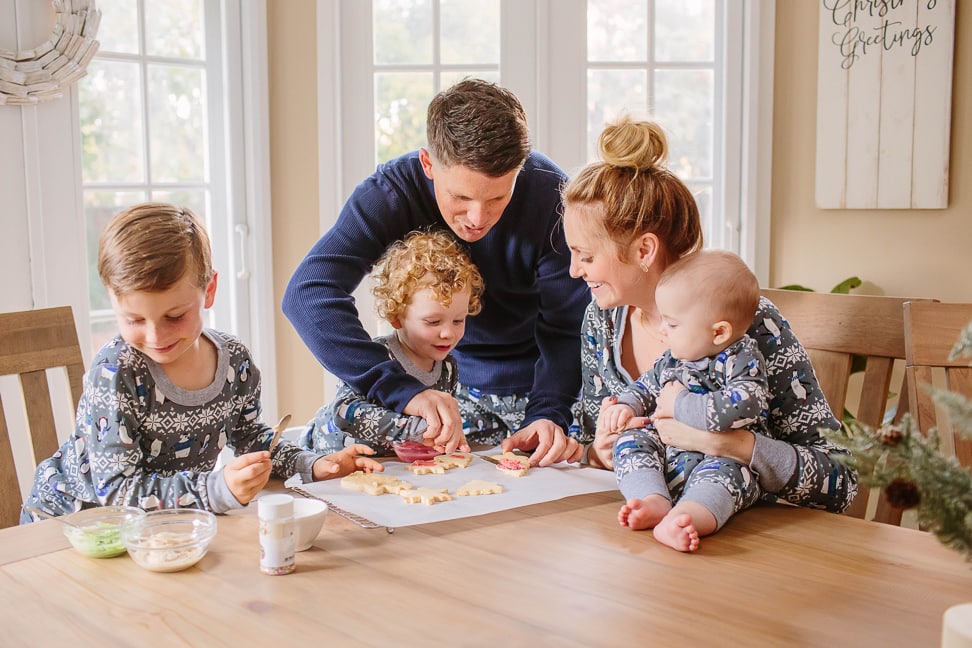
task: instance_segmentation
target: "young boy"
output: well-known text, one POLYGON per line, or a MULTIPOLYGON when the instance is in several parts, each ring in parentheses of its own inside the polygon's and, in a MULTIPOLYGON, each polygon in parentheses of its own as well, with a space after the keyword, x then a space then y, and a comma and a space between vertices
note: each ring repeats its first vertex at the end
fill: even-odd
MULTIPOLYGON (((373 273, 375 304, 378 314, 395 329, 394 333, 373 339, 387 350, 388 360, 427 387, 454 395, 457 385, 457 367, 451 352, 465 332, 466 316, 480 312, 484 285, 479 271, 452 236, 443 231, 413 232, 403 240, 392 244, 378 262, 373 273)), ((319 410, 303 434, 301 445, 319 451, 332 452, 354 443, 366 443, 380 454, 391 454, 391 442, 434 438, 422 417, 403 414, 385 407, 342 382, 333 402, 319 410)), ((452 442, 458 447, 468 451, 468 445, 461 429, 438 448, 443 449, 452 442)))
MULTIPOLYGON (((218 278, 211 265, 210 241, 202 222, 190 210, 161 203, 145 203, 116 214, 99 238, 98 269, 115 313, 120 333, 97 353, 86 376, 73 435, 52 456, 39 464, 26 505, 54 516, 96 506, 114 504, 135 505, 147 510, 159 508, 202 508, 219 514, 246 505, 266 484, 272 473, 281 478, 300 472, 305 480, 337 477, 358 470, 383 470, 376 461, 355 455, 372 451, 360 445, 323 458, 283 441, 271 452, 266 451, 274 432, 260 421, 260 375, 246 347, 235 337, 203 327, 204 312, 214 301, 218 278), (221 449, 229 444, 238 455, 221 470, 213 471, 221 449)), ((33 522, 33 516, 25 511, 20 522, 33 522)))
POLYGON ((734 460, 664 446, 653 426, 627 428, 645 423, 634 417, 673 418, 690 426, 715 432, 742 427, 766 434, 767 383, 764 359, 754 340, 747 335, 760 299, 757 279, 737 255, 721 250, 704 250, 683 257, 666 269, 659 281, 654 298, 663 322, 661 332, 670 347, 649 370, 617 397, 615 404, 603 407, 598 422, 598 436, 620 433, 614 445, 614 464, 619 487, 627 499, 619 513, 619 522, 635 530, 651 528, 657 540, 682 551, 695 551, 701 537, 715 532, 736 512, 753 504, 761 493, 749 467, 734 460), (666 484, 666 460, 673 479, 666 484))

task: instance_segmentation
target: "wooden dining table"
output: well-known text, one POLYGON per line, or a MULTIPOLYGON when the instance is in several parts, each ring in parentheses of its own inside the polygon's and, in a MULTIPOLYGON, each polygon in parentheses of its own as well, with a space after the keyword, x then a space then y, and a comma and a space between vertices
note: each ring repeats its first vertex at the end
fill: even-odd
POLYGON ((490 514, 389 530, 362 528, 332 512, 311 549, 297 554, 297 571, 281 577, 260 573, 257 516, 253 506, 218 518, 218 532, 206 556, 193 568, 173 573, 146 572, 126 555, 108 559, 88 559, 70 548, 56 520, 0 530, 0 646, 149 646, 634 646, 939 646, 944 610, 955 604, 972 601, 972 565, 925 532, 788 506, 761 505, 736 515, 718 534, 704 539, 698 553, 683 554, 657 543, 649 532, 634 532, 617 524, 620 493, 613 491, 572 497, 490 514))

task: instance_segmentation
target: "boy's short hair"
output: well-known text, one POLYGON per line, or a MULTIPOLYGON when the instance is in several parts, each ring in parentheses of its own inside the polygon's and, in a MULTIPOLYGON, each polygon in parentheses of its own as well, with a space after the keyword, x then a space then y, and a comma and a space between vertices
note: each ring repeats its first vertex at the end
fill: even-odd
POLYGON ((699 301, 711 307, 715 321, 726 320, 732 324, 735 336, 741 337, 751 326, 759 303, 760 291, 758 279, 739 256, 727 250, 713 249, 704 249, 683 256, 666 268, 658 282, 659 286, 676 279, 687 281, 699 301))
POLYGON ((151 202, 136 205, 115 215, 101 234, 98 249, 98 271, 104 286, 117 296, 136 291, 160 292, 170 288, 188 275, 197 286, 205 289, 213 275, 210 239, 201 219, 191 209, 164 203, 151 202))
POLYGON ((430 153, 437 162, 447 167, 460 165, 492 177, 500 177, 520 168, 530 153, 531 147, 526 114, 520 102, 512 92, 496 84, 475 78, 467 78, 437 94, 429 104, 427 115, 427 137, 430 153))
POLYGON ((424 288, 430 288, 435 299, 444 306, 450 306, 454 294, 469 288, 470 294, 468 315, 476 315, 481 309, 481 297, 484 287, 483 279, 477 268, 451 235, 442 231, 412 232, 403 240, 393 243, 378 261, 372 274, 374 281, 372 292, 376 300, 375 307, 380 316, 390 322, 403 317, 415 293, 424 288))

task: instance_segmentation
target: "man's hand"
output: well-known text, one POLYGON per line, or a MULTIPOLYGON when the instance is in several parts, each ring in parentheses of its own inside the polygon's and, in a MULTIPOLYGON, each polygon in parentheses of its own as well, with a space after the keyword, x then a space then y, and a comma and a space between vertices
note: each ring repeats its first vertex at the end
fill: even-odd
POLYGON ((238 456, 228 463, 223 471, 224 479, 229 489, 240 504, 246 505, 266 486, 271 474, 270 452, 266 451, 257 451, 238 456))
POLYGON ((455 398, 449 394, 435 389, 426 389, 415 395, 405 407, 404 413, 409 415, 422 417, 426 421, 428 426, 423 436, 427 439, 431 439, 435 447, 445 453, 450 453, 458 449, 468 452, 469 448, 462 430, 462 421, 457 402, 455 398))
POLYGON ((543 467, 563 461, 578 462, 583 456, 584 448, 576 439, 566 437, 561 427, 546 419, 538 419, 502 441, 502 451, 507 452, 516 449, 527 451, 533 450, 530 460, 531 465, 543 467))

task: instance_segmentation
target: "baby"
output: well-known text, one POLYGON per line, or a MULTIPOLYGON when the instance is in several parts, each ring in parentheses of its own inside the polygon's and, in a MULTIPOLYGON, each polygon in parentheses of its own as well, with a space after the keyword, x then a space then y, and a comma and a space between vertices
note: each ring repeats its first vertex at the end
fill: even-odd
MULTIPOLYGON (((373 290, 378 314, 394 328, 393 334, 374 338, 388 349, 389 360, 430 388, 454 394, 458 380, 456 362, 450 353, 464 334, 466 317, 480 312, 484 285, 479 271, 451 235, 443 231, 414 232, 388 249, 375 266, 373 290)), ((365 443, 381 454, 391 454, 391 442, 422 439, 426 430, 426 420, 389 409, 356 391, 348 384, 341 382, 334 401, 319 410, 303 434, 301 446, 321 451, 333 452, 353 443, 365 443)), ((468 451, 468 445, 460 429, 455 446, 468 451)))
POLYGON ((734 513, 753 504, 761 493, 749 466, 734 460, 663 446, 654 427, 638 417, 673 418, 689 426, 714 432, 743 427, 765 434, 768 387, 764 360, 754 340, 745 334, 753 320, 760 298, 757 278, 737 255, 723 250, 704 250, 684 256, 665 270, 656 288, 655 301, 662 320, 661 332, 670 347, 647 373, 602 408, 597 425, 597 442, 603 444, 617 435, 613 450, 616 477, 626 500, 619 513, 619 522, 635 530, 651 528, 657 540, 684 552, 697 550, 700 537, 716 532, 734 513))

